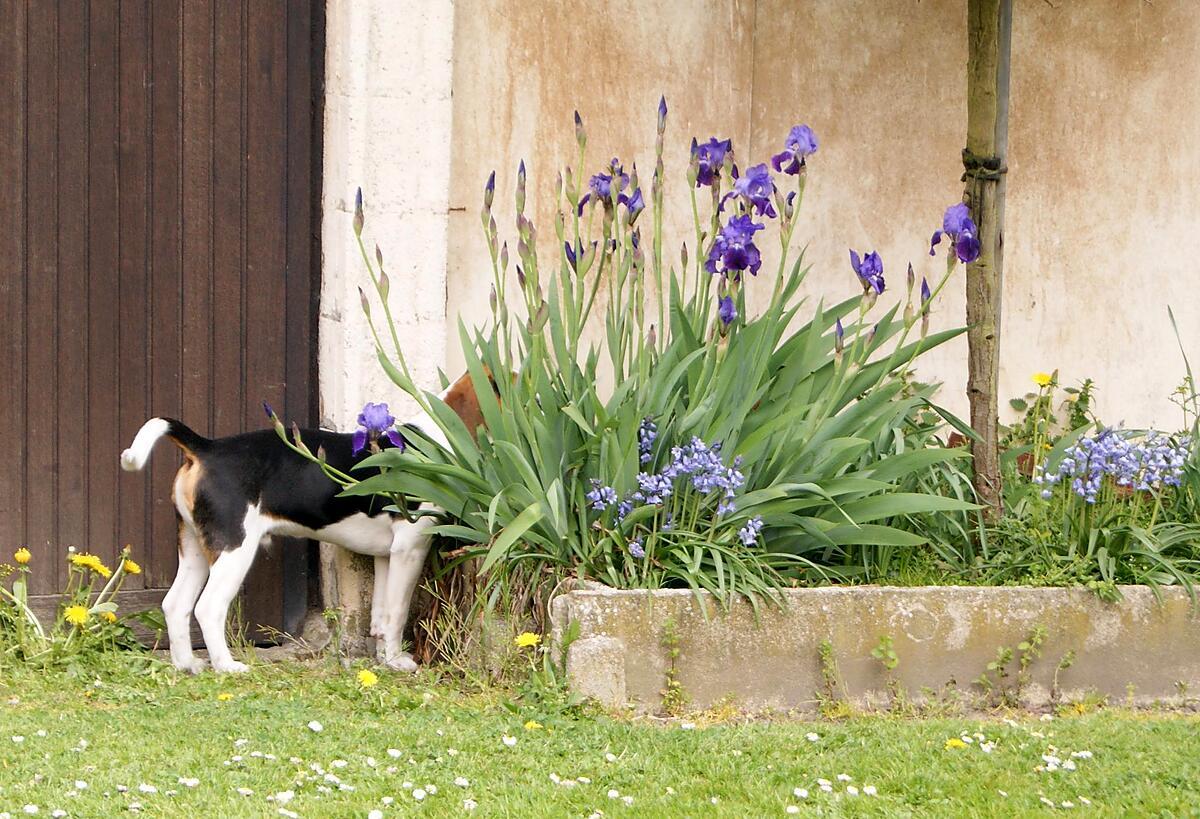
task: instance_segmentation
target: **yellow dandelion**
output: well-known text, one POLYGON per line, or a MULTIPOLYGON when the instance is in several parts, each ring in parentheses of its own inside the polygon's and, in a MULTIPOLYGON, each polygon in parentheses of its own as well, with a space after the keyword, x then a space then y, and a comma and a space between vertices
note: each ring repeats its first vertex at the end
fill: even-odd
POLYGON ((105 621, 111 624, 117 622, 117 617, 115 613, 111 611, 104 611, 99 614, 105 621))
POLYGON ((1052 379, 1052 375, 1042 372, 1037 372, 1032 377, 1033 382, 1040 387, 1045 387, 1051 384, 1052 379))
POLYGON ((228 692, 222 692, 217 695, 217 700, 222 702, 229 701, 233 699, 233 694, 228 692))
POLYGON ((541 636, 531 632, 525 632, 514 638, 514 643, 517 647, 524 648, 537 646, 541 641, 541 636))
POLYGON ((97 556, 85 553, 71 555, 69 559, 72 564, 78 567, 92 570, 106 579, 111 577, 112 572, 97 556))
POLYGON ((946 740, 944 747, 946 750, 967 748, 966 743, 959 738, 953 737, 946 740))
POLYGON ((362 669, 357 674, 358 681, 363 688, 369 688, 375 686, 378 682, 378 676, 372 671, 368 669, 362 669))
POLYGON ((17 564, 22 565, 28 564, 31 560, 31 552, 26 548, 21 546, 14 554, 14 559, 17 564))
POLYGON ((142 571, 140 565, 131 559, 125 559, 123 562, 124 571, 128 574, 133 575, 139 575, 142 571))
POLYGON ((79 605, 73 605, 66 608, 64 612, 64 619, 69 623, 76 626, 83 626, 87 621, 89 614, 88 610, 85 606, 79 605))
POLYGON ((545 726, 535 720, 530 719, 524 725, 524 729, 527 731, 532 731, 541 729, 545 726))

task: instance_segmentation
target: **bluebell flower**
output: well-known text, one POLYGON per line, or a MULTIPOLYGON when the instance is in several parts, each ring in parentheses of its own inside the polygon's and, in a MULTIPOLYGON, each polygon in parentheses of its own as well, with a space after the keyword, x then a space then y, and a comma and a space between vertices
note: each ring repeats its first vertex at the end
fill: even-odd
POLYGON ((849 252, 852 268, 861 281, 865 292, 873 290, 876 295, 883 294, 885 286, 882 262, 877 252, 868 252, 860 259, 857 253, 852 248, 849 252))
POLYGON ((750 215, 733 216, 717 235, 705 264, 705 270, 711 274, 732 275, 739 280, 743 272, 748 271, 755 276, 761 265, 761 254, 754 242, 754 233, 764 229, 765 225, 754 223, 750 215))
POLYGON ((738 536, 742 543, 747 546, 755 545, 757 542, 764 523, 760 516, 755 516, 747 521, 745 525, 738 531, 738 536))
POLYGON ((658 433, 657 426, 650 417, 645 417, 639 425, 638 436, 639 459, 642 464, 648 463, 652 457, 652 447, 658 433))
POLYGON ((630 542, 628 547, 630 555, 635 558, 640 559, 645 558, 645 550, 643 544, 643 538, 639 536, 630 542))
POLYGON ((600 481, 596 479, 591 479, 591 483, 592 489, 584 495, 593 510, 603 511, 611 505, 617 503, 617 492, 611 487, 602 485, 600 481))
POLYGON ((818 145, 817 139, 811 128, 806 125, 798 125, 792 127, 785 141, 784 150, 772 157, 772 165, 776 171, 791 175, 798 175, 805 164, 805 158, 816 152, 818 145))

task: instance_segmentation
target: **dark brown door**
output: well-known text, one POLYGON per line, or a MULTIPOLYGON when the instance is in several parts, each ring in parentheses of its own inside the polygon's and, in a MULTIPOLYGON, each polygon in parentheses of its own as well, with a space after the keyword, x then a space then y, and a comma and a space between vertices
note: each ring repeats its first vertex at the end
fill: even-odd
MULTIPOLYGON (((316 312, 323 4, 317 0, 0 0, 0 299, 0 551, 27 544, 34 555, 32 590, 46 602, 65 584, 68 545, 111 560, 128 543, 146 571, 128 582, 129 605, 155 606, 171 582, 176 566, 175 519, 169 488, 180 457, 172 446, 160 446, 144 474, 120 473, 117 456, 149 416, 177 416, 202 434, 225 435, 264 426, 263 399, 302 425, 316 420, 316 312)), ((311 556, 294 545, 262 554, 249 581, 245 610, 249 620, 285 630, 294 627, 305 609, 311 556)))

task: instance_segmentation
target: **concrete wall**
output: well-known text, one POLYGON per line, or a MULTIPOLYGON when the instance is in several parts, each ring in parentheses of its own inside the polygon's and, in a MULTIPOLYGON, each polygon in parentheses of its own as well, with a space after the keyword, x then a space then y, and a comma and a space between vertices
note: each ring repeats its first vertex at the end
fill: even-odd
MULTIPOLYGON (((959 155, 965 132, 965 4, 958 0, 737 0, 529 4, 506 0, 471 0, 455 6, 453 158, 448 287, 451 305, 471 323, 486 318, 489 268, 477 216, 483 179, 495 167, 502 230, 511 233, 512 182, 521 157, 529 164, 532 209, 547 251, 554 253, 551 202, 556 170, 575 159, 571 110, 579 108, 589 129, 589 173, 611 155, 638 162, 648 178, 653 152, 654 107, 661 91, 671 104, 667 170, 677 212, 683 216, 686 146, 691 136, 730 136, 743 163, 766 160, 791 124, 807 121, 820 137, 799 235, 810 242, 811 292, 843 297, 855 288, 845 249, 879 249, 891 287, 900 288, 908 261, 932 278, 943 266, 926 255, 928 236, 961 192, 959 155)), ((1200 357, 1200 300, 1194 299, 1192 260, 1200 249, 1200 96, 1186 91, 1200 81, 1200 20, 1185 0, 1063 2, 1016 0, 1014 15, 1009 194, 1001 391, 1005 398, 1027 391, 1031 373, 1061 368, 1064 384, 1090 376, 1101 384, 1099 408, 1107 420, 1172 427, 1179 417, 1167 397, 1184 372, 1165 309, 1174 306, 1188 349, 1200 357)), ((956 411, 965 412, 965 341, 932 353, 921 375, 945 381, 942 400, 956 411)), ((965 316, 961 273, 936 308, 934 328, 960 325, 965 316)), ((459 366, 453 320, 448 326, 450 367, 459 366)), ((690 218, 670 226, 682 238, 690 218)))
POLYGON ((888 675, 880 661, 870 655, 882 636, 891 637, 898 663, 892 673, 909 697, 920 699, 924 688, 947 700, 969 705, 985 695, 974 683, 1003 646, 1013 650, 1006 680, 991 679, 1011 690, 1020 664, 1017 647, 1039 625, 1047 631, 1039 657, 1031 659, 1021 697, 1026 705, 1043 706, 1050 701, 1056 669, 1067 651, 1075 654, 1074 664, 1057 674, 1062 698, 1073 699, 1094 691, 1121 701, 1131 692, 1136 702, 1173 699, 1200 686, 1200 624, 1183 589, 1167 589, 1161 606, 1149 588, 1129 586, 1120 603, 1105 603, 1081 589, 944 587, 904 588, 871 587, 786 590, 783 609, 764 604, 759 621, 745 601, 736 601, 725 615, 707 594, 708 619, 690 590, 649 591, 576 590, 554 600, 551 625, 559 639, 569 623, 577 624, 579 637, 569 648, 567 668, 573 690, 616 707, 630 702, 641 710, 658 708, 670 663, 663 639, 668 618, 679 637, 676 675, 692 706, 703 709, 731 695, 742 708, 813 708, 825 686, 819 646, 829 640, 838 680, 834 696, 863 705, 888 701, 888 675))

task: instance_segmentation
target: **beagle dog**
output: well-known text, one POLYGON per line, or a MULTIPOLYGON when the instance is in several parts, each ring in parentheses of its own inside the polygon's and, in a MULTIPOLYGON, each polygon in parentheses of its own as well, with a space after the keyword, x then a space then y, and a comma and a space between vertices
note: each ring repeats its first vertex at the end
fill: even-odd
MULTIPOLYGON (((217 439, 206 439, 175 419, 155 417, 145 423, 120 458, 125 471, 142 470, 159 438, 168 437, 185 455, 172 489, 178 524, 178 572, 162 604, 175 668, 194 673, 203 669, 204 663, 193 655, 189 624, 193 608, 215 672, 245 672, 248 666, 233 659, 225 639, 226 615, 261 545, 272 535, 306 538, 332 543, 374 558, 375 573, 370 635, 383 640, 385 661, 390 668, 412 671, 417 667, 410 654, 402 650, 402 637, 413 594, 430 547, 432 518, 424 515, 412 523, 384 509, 379 496, 340 497, 341 488, 316 464, 289 448, 271 428, 217 439)), ((373 453, 354 434, 301 429, 302 440, 314 452, 322 447, 327 464, 345 473, 373 453)), ((470 375, 462 376, 439 396, 473 432, 483 421, 470 375)), ((423 412, 405 424, 448 449, 448 441, 431 418, 423 412)), ((382 434, 377 443, 382 450, 395 444, 382 434)))

